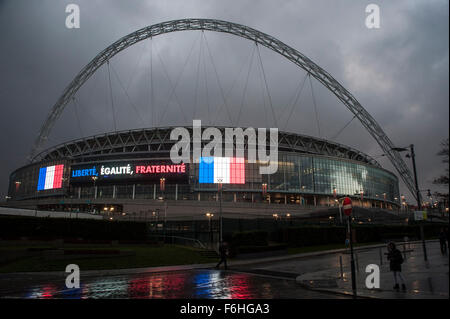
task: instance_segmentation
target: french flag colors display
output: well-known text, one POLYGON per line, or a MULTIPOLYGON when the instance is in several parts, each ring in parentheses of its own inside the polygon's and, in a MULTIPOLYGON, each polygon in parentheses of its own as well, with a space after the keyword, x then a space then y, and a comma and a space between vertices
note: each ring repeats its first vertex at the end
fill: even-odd
POLYGON ((199 165, 199 183, 211 183, 234 184, 245 184, 245 162, 244 158, 226 157, 201 157, 199 165))
POLYGON ((49 166, 40 168, 39 172, 39 176, 37 189, 38 191, 43 190, 62 188, 62 181, 64 165, 55 165, 53 166, 49 166))

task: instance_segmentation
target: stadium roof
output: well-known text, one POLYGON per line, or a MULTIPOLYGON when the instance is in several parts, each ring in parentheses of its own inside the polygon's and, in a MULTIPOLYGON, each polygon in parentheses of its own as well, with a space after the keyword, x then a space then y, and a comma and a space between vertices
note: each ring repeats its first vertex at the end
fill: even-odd
MULTIPOLYGON (((170 139, 170 133, 174 127, 159 127, 155 128, 146 128, 113 132, 86 137, 70 141, 54 146, 43 151, 38 154, 33 158, 32 162, 61 160, 62 159, 75 159, 81 157, 86 157, 111 154, 121 155, 130 155, 147 154, 150 152, 153 154, 165 154, 169 152, 172 146, 176 141, 170 139)), ((365 163, 379 167, 382 167, 377 161, 368 155, 353 148, 337 143, 314 137, 286 132, 279 132, 278 137, 278 150, 282 151, 313 154, 328 156, 352 160, 365 163)), ((185 128, 189 131, 192 137, 192 127, 186 126, 185 128)), ((216 127, 224 134, 225 127, 216 127)))

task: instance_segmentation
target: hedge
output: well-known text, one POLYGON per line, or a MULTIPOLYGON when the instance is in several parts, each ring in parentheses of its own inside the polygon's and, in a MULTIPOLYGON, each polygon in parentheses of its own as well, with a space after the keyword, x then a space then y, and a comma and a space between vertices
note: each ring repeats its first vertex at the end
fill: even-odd
MULTIPOLYGON (((280 229, 269 233, 262 231, 254 231, 234 233, 232 244, 237 247, 244 246, 266 246, 268 241, 283 243, 287 244, 292 247, 301 247, 308 246, 344 243, 346 238, 346 227, 342 226, 302 226, 300 227, 292 227, 280 229)), ((384 242, 390 240, 402 240, 406 236, 412 239, 417 239, 421 238, 419 225, 353 225, 356 235, 356 242, 360 243, 377 242, 384 242)), ((424 233, 426 238, 430 238, 437 237, 440 229, 446 225, 441 224, 424 224, 424 233)))
POLYGON ((145 240, 147 237, 148 229, 145 223, 141 223, 125 221, 94 220, 82 219, 48 218, 22 217, 11 217, 0 217, 0 239, 8 239, 26 237, 45 239, 76 238, 80 238, 94 240, 145 240))
POLYGON ((243 232, 237 232, 232 235, 231 240, 231 244, 234 246, 267 246, 268 244, 268 232, 266 231, 247 231, 243 232))
POLYGON ((263 252, 274 251, 284 250, 288 248, 288 245, 284 244, 276 244, 278 245, 264 246, 241 246, 237 247, 236 251, 238 254, 257 253, 263 252))
POLYGON ((304 227, 287 228, 275 231, 271 235, 271 239, 278 242, 287 243, 291 246, 299 247, 306 246, 310 246, 327 244, 334 243, 345 243, 346 233, 345 227, 337 226, 329 226, 325 227, 315 226, 308 226, 304 227))

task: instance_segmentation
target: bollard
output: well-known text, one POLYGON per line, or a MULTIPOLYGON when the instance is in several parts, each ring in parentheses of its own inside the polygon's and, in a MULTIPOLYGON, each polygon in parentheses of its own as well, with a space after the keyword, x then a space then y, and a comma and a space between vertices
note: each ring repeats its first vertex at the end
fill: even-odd
POLYGON ((382 250, 381 246, 379 249, 379 253, 380 265, 383 265, 382 250))
POLYGON ((343 279, 343 266, 342 259, 342 255, 339 256, 340 270, 340 278, 343 279))

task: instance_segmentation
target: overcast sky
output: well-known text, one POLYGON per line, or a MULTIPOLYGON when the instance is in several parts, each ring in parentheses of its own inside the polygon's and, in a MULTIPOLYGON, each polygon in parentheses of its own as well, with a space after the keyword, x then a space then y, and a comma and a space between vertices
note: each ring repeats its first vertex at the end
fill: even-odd
MULTIPOLYGON (((449 85, 448 0, 403 0, 390 1, 312 0, 304 1, 244 0, 234 1, 198 0, 129 1, 115 0, 32 1, 18 0, 0 0, 0 62, 1 147, 0 196, 5 197, 10 172, 25 164, 39 130, 50 110, 65 88, 81 69, 102 50, 123 36, 148 25, 181 18, 214 18, 243 24, 273 36, 304 54, 327 71, 354 95, 363 106, 375 119, 394 143, 399 146, 415 145, 420 189, 439 190, 430 182, 445 169, 437 155, 441 141, 449 136, 449 85), (365 25, 365 8, 371 2, 380 6, 381 24, 379 29, 368 29, 365 25), (79 4, 81 17, 79 29, 67 29, 65 7, 71 3, 79 4)), ((70 103, 57 121, 45 148, 73 139, 111 131, 152 126, 191 124, 192 118, 201 119, 205 125, 231 125, 261 127, 274 126, 270 105, 275 109, 279 129, 330 139, 358 149, 374 157, 387 169, 396 173, 376 142, 357 120, 353 120, 340 135, 335 136, 353 116, 344 105, 316 81, 306 81, 297 103, 293 103, 306 75, 304 71, 276 53, 235 36, 208 32, 203 33, 190 31, 166 34, 134 45, 111 59, 109 68, 103 65, 76 94, 76 104, 70 103), (270 94, 265 88, 263 69, 270 94), (313 93, 318 116, 314 112, 313 93)), ((412 198, 401 181, 401 192, 412 198)))

